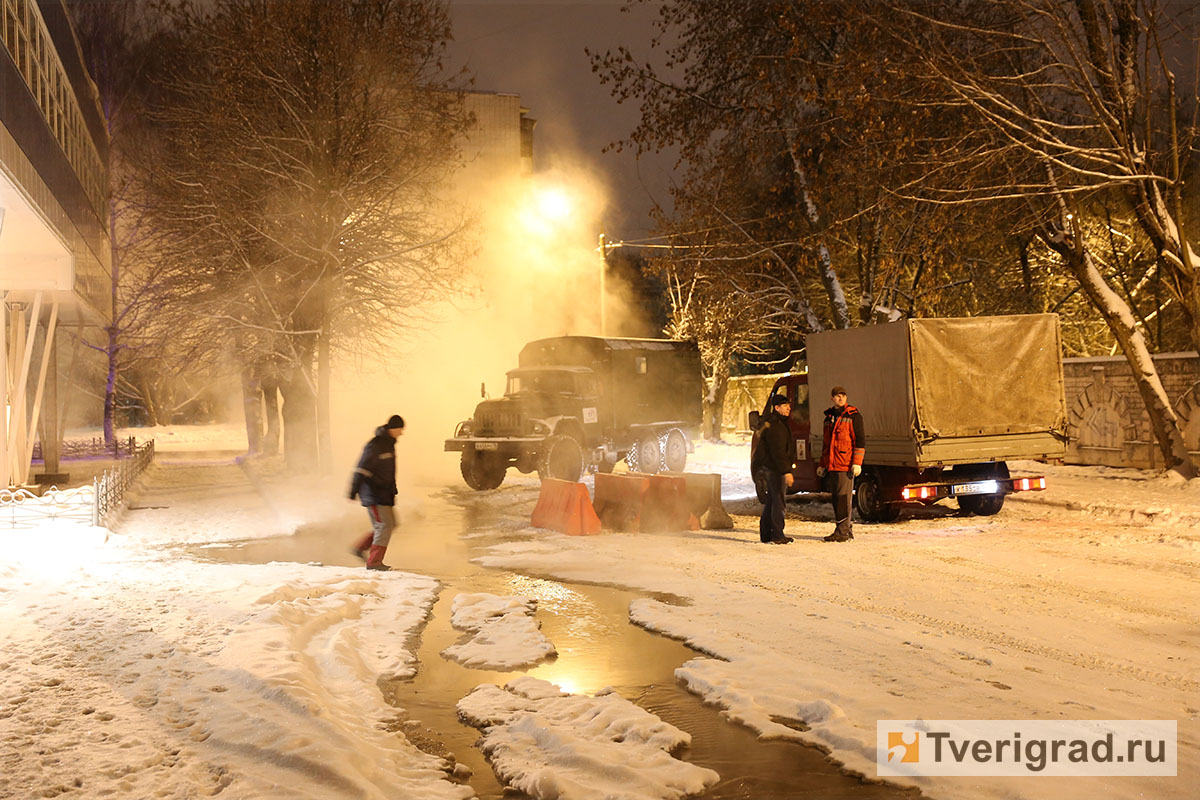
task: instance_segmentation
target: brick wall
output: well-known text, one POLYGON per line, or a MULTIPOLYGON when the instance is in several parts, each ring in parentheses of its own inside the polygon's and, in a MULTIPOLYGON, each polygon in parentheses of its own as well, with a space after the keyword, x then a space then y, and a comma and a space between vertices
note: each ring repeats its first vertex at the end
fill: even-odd
MULTIPOLYGON (((1149 468, 1161 468, 1164 462, 1154 440, 1143 402, 1134 382, 1129 364, 1123 356, 1109 357, 1069 358, 1064 360, 1064 374, 1070 441, 1066 459, 1070 463, 1149 468)), ((1156 355, 1154 360, 1166 392, 1179 416, 1187 444, 1195 462, 1200 466, 1200 356, 1193 352, 1156 355)))

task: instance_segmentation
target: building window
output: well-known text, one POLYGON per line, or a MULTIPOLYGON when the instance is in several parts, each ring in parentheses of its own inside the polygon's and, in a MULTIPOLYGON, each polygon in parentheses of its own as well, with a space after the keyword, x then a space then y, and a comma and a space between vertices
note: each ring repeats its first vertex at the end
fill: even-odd
POLYGON ((84 126, 76 99, 38 9, 27 0, 0 0, 3 8, 0 18, 3 28, 2 42, 25 81, 50 131, 59 143, 83 189, 102 221, 106 215, 106 206, 103 200, 103 171, 95 143, 84 126))

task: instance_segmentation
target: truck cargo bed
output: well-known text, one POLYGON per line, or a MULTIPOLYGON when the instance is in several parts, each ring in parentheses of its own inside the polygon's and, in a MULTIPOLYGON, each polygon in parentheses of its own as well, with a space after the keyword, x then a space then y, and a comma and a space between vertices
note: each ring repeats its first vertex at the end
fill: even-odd
POLYGON ((1066 450, 1066 415, 1057 314, 947 319, 919 319, 811 334, 807 343, 810 392, 810 446, 819 453, 825 403, 832 385, 846 386, 851 404, 859 408, 865 424, 867 463, 918 468, 1017 459, 1062 458, 1066 450))

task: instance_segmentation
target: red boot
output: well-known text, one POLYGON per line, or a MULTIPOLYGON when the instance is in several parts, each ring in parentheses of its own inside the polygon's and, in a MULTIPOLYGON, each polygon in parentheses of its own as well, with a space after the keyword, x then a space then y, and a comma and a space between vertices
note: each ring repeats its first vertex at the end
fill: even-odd
POLYGON ((371 546, 366 566, 369 570, 388 571, 392 568, 382 563, 387 549, 386 546, 371 546))
POLYGON ((352 551, 355 556, 365 561, 367 560, 367 554, 373 540, 374 535, 373 531, 366 534, 354 547, 352 551))

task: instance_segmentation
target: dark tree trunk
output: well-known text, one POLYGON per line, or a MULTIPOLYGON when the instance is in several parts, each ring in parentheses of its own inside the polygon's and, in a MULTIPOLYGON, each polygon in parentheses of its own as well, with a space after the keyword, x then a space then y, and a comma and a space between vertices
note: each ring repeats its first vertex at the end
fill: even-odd
POLYGON ((249 455, 256 455, 262 452, 262 412, 260 399, 261 383, 253 369, 249 367, 243 367, 241 377, 243 396, 243 405, 249 455))
POLYGON ((261 383, 262 394, 265 411, 265 433, 262 444, 264 455, 273 456, 279 454, 280 440, 280 414, 279 399, 280 387, 278 381, 273 378, 266 378, 261 383))
POLYGON ((316 400, 311 384, 298 368, 279 384, 282 395, 283 439, 285 463, 288 470, 294 472, 310 471, 315 465, 318 451, 316 432, 316 400))
POLYGON ((107 370, 104 403, 103 430, 105 447, 114 447, 115 439, 114 423, 115 409, 115 387, 117 375, 118 340, 118 328, 114 325, 110 325, 107 329, 108 334, 106 347, 107 363, 107 370))

